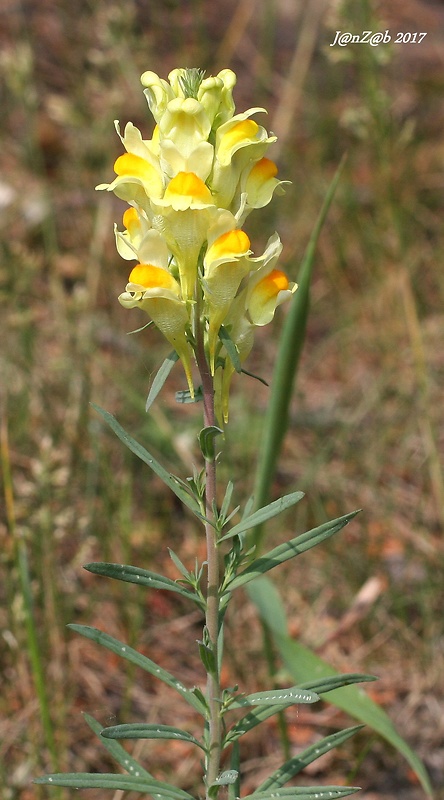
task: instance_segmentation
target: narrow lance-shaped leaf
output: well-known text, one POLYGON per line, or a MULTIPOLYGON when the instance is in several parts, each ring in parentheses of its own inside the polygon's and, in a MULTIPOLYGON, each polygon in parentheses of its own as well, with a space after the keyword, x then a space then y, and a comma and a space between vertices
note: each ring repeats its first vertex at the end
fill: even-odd
MULTIPOLYGON (((304 342, 309 308, 309 296, 315 253, 318 240, 337 187, 344 164, 344 158, 338 168, 328 190, 319 215, 307 246, 297 278, 298 289, 293 298, 282 329, 272 382, 272 387, 263 430, 263 437, 257 466, 254 497, 258 505, 264 505, 267 501, 283 439, 287 429, 289 408, 293 394, 293 387, 304 342)), ((260 525, 249 538, 253 539, 258 547, 262 538, 262 529, 260 525)))
POLYGON ((92 573, 111 578, 140 585, 154 589, 159 589, 174 592, 194 602, 202 608, 202 601, 195 593, 188 590, 176 582, 164 576, 134 566, 117 564, 105 562, 93 562, 83 565, 85 569, 92 573))
POLYGON ((43 776, 34 780, 34 784, 67 787, 79 789, 86 788, 98 788, 128 791, 142 792, 171 800, 194 800, 193 796, 186 792, 168 784, 144 776, 103 773, 60 773, 43 776))
POLYGON ((228 706, 230 710, 236 708, 248 706, 260 706, 283 705, 287 706, 295 704, 307 704, 319 701, 319 696, 314 692, 302 689, 297 686, 287 688, 271 690, 250 694, 244 697, 239 697, 228 706))
MULTIPOLYGON (((227 732, 225 737, 223 746, 225 747, 236 741, 242 736, 272 716, 275 715, 288 708, 294 702, 290 702, 264 705, 258 705, 258 707, 248 713, 234 724, 227 732)), ((236 708, 234 702, 228 709, 236 708)))
POLYGON ((304 496, 304 492, 293 492, 276 500, 264 507, 259 509, 249 516, 245 517, 228 532, 225 536, 221 537, 220 541, 230 538, 256 526, 271 518, 276 516, 300 501, 304 496))
POLYGON ((354 684, 366 682, 372 682, 378 680, 377 676, 359 673, 338 673, 328 677, 309 681, 300 685, 300 687, 309 690, 314 691, 319 694, 324 694, 345 686, 349 686, 354 684))
POLYGON ((190 495, 179 481, 171 474, 141 445, 128 434, 111 414, 92 403, 93 408, 97 411, 122 442, 137 456, 153 470, 173 492, 198 518, 203 519, 199 507, 195 499, 190 495))
POLYGON ((131 724, 123 724, 115 726, 111 726, 101 730, 101 736, 107 739, 157 739, 180 740, 197 745, 199 748, 204 749, 202 743, 189 733, 181 729, 170 726, 158 724, 133 723, 131 724))
MULTIPOLYGON (((154 780, 153 776, 145 769, 124 749, 120 743, 114 740, 106 740, 101 738, 102 745, 122 768, 133 775, 137 773, 150 779, 154 780)), ((91 729, 100 737, 103 730, 103 726, 91 716, 85 713, 84 716, 85 720, 91 729)))
POLYGON ((240 373, 242 369, 239 353, 226 328, 222 325, 219 330, 219 337, 224 345, 229 357, 236 372, 240 373))
POLYGON ((234 785, 237 781, 239 774, 237 770, 234 770, 226 770, 222 772, 212 785, 213 786, 217 786, 234 785))
POLYGON ((286 762, 274 772, 257 788, 257 792, 262 792, 268 790, 274 790, 281 787, 310 764, 332 749, 338 747, 353 735, 364 727, 364 725, 358 725, 335 733, 323 738, 304 750, 296 756, 290 759, 286 762))
POLYGON ((356 511, 323 524, 280 545, 254 561, 228 584, 227 589, 231 591, 245 584, 286 561, 312 548, 336 533, 348 524, 360 511, 356 511))
POLYGON ((95 628, 87 626, 75 624, 69 624, 68 627, 83 636, 101 645, 156 677, 175 690, 192 706, 200 713, 206 717, 206 709, 194 694, 192 690, 187 689, 182 683, 173 676, 150 659, 135 650, 129 646, 122 643, 113 637, 95 628))
POLYGON ((145 410, 148 412, 151 406, 161 390, 176 362, 178 361, 179 357, 176 351, 172 351, 167 357, 158 371, 153 381, 147 398, 145 410))
POLYGON ((294 797, 298 800, 331 800, 348 796, 360 791, 360 787, 322 786, 311 786, 309 787, 292 787, 253 793, 247 796, 242 800, 274 800, 278 800, 282 798, 286 800, 290 800, 294 797))

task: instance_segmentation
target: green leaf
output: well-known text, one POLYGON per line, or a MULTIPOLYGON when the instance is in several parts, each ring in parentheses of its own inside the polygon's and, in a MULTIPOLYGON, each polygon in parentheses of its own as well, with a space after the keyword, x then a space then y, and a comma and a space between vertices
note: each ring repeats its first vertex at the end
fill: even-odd
POLYGON ((231 785, 235 784, 237 781, 240 773, 236 770, 224 770, 214 782, 211 786, 231 785))
POLYGON ((160 463, 141 445, 128 434, 111 414, 93 403, 92 407, 98 412, 121 441, 138 457, 152 469, 184 504, 197 516, 202 519, 199 507, 195 499, 186 490, 176 477, 162 467, 160 463))
POLYGON ((281 798, 285 798, 285 800, 290 800, 294 797, 300 800, 333 800, 337 798, 345 797, 360 791, 360 787, 322 786, 312 786, 308 787, 291 787, 274 790, 270 790, 261 792, 257 791, 247 796, 242 800, 273 800, 281 798))
MULTIPOLYGON (((292 700, 273 704, 262 705, 256 704, 259 706, 255 710, 250 712, 234 724, 227 733, 224 740, 224 747, 236 741, 242 736, 261 723, 270 717, 283 711, 296 702, 304 702, 300 700, 292 700)), ((248 703, 243 703, 236 699, 236 701, 230 704, 227 710, 244 705, 248 705, 248 703)), ((318 699, 316 695, 312 694, 312 699, 307 699, 305 702, 314 702, 318 699)), ((300 695, 304 694, 299 687, 291 687, 300 695)), ((270 692, 267 694, 275 694, 275 692, 270 692)), ((284 693, 289 690, 283 690, 284 693)), ((263 695, 268 693, 262 693, 263 695)))
POLYGON ((202 715, 206 717, 206 709, 193 693, 193 690, 188 689, 177 679, 150 659, 140 653, 129 646, 124 644, 113 637, 95 628, 71 623, 67 627, 85 637, 97 643, 139 667, 145 671, 158 678, 170 687, 174 689, 192 706, 202 715))
POLYGON ((296 756, 290 759, 268 777, 257 789, 258 793, 267 790, 274 790, 282 786, 305 768, 305 767, 319 758, 325 753, 342 744, 353 735, 364 727, 364 725, 358 725, 335 733, 328 736, 317 742, 304 750, 296 756))
POLYGON ((208 675, 215 675, 217 671, 215 656, 214 651, 211 646, 201 641, 198 642, 198 647, 200 658, 204 666, 205 670, 208 675))
POLYGON ((195 389, 194 396, 193 398, 189 390, 180 390, 175 393, 175 399, 177 403, 182 404, 193 404, 199 402, 203 400, 203 392, 200 386, 195 389))
MULTIPOLYGON (((286 669, 293 679, 299 683, 309 682, 309 685, 340 674, 326 662, 301 643, 290 638, 287 633, 286 616, 282 603, 278 601, 278 592, 267 578, 261 577, 249 586, 248 593, 257 607, 263 620, 269 628, 286 669), (271 605, 269 600, 270 594, 274 594, 274 601, 271 605)), ((384 738, 405 758, 418 777, 425 792, 432 796, 432 789, 427 771, 419 758, 399 734, 386 713, 366 695, 363 689, 352 685, 329 692, 328 701, 361 722, 367 725, 384 738)))
MULTIPOLYGON (((111 741, 105 741, 101 739, 102 744, 108 752, 126 772, 130 772, 134 775, 138 772, 148 778, 154 780, 151 774, 139 764, 140 763, 127 752, 118 742, 111 741)), ((103 730, 103 725, 88 714, 82 714, 92 731, 100 737, 103 730)))
POLYGON ((347 673, 341 674, 337 674, 320 680, 314 680, 300 685, 300 688, 302 688, 314 691, 319 694, 327 693, 344 686, 348 686, 356 683, 371 682, 378 680, 376 676, 358 673, 347 673))
POLYGON ((59 773, 44 776, 34 780, 34 784, 68 787, 79 789, 84 788, 100 788, 148 793, 157 797, 164 797, 173 800, 194 800, 193 796, 186 792, 170 785, 144 776, 103 773, 59 773))
POLYGON ((228 481, 224 497, 221 506, 220 511, 220 515, 222 518, 226 518, 228 514, 231 502, 234 489, 234 484, 232 480, 228 481))
POLYGON ((236 346, 230 336, 226 328, 222 325, 219 330, 219 337, 225 347, 226 351, 235 370, 239 374, 242 370, 241 363, 239 353, 236 346))
POLYGON ((242 367, 241 372, 241 373, 246 375, 260 382, 264 385, 268 387, 269 383, 264 379, 260 376, 254 374, 243 368, 242 367))
POLYGON ((115 726, 111 726, 101 730, 101 736, 107 739, 159 739, 180 740, 194 744, 203 749, 203 745, 193 736, 186 731, 174 727, 158 724, 132 723, 134 724, 123 724, 115 726))
POLYGON ((179 357, 176 351, 172 351, 167 357, 158 371, 151 386, 147 399, 145 409, 147 413, 161 390, 176 362, 178 361, 179 357))
MULTIPOLYGON (((281 448, 282 442, 288 426, 288 413, 293 394, 293 387, 305 338, 310 299, 309 294, 317 243, 339 181, 344 164, 343 158, 329 187, 319 215, 304 254, 297 278, 298 289, 293 297, 282 329, 272 383, 271 393, 263 429, 263 438, 259 456, 254 492, 257 504, 262 505, 266 504, 281 448)), ((254 541, 259 548, 262 532, 259 527, 254 533, 254 541)))
POLYGON ((84 569, 92 573, 143 586, 174 592, 194 602, 202 608, 202 603, 199 597, 176 582, 164 576, 143 569, 138 567, 105 562, 94 562, 84 565, 84 569))
POLYGON ((219 540, 222 541, 232 537, 252 528, 281 513, 301 500, 304 496, 304 492, 293 492, 276 500, 243 519, 237 524, 224 536, 219 540))
POLYGON ((213 461, 215 457, 215 452, 214 441, 217 436, 223 434, 222 428, 213 425, 203 428, 200 432, 198 436, 201 451, 206 461, 213 461))
POLYGON ((319 526, 292 539, 280 545, 254 561, 228 584, 227 590, 231 591, 245 584, 286 561, 316 546, 339 531, 353 519, 360 512, 356 511, 319 526))
POLYGON ((178 570, 187 581, 191 580, 191 574, 177 555, 171 548, 168 548, 169 554, 171 559, 178 570))
MULTIPOLYGON (((100 739, 104 747, 122 768, 128 772, 134 774, 138 772, 142 775, 150 779, 154 780, 150 773, 141 766, 117 741, 100 739)), ((103 726, 99 722, 89 715, 85 713, 83 715, 90 728, 100 737, 103 730, 103 726)))
POLYGON ((316 702, 321 698, 314 692, 301 689, 298 685, 283 689, 277 689, 260 692, 248 695, 244 697, 237 697, 234 702, 230 703, 229 708, 230 709, 248 706, 270 706, 277 705, 287 707, 294 704, 307 704, 316 702))

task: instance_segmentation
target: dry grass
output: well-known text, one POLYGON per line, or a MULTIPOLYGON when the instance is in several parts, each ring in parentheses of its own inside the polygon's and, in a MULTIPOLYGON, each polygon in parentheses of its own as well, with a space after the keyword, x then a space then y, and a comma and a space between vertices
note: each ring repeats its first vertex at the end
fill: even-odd
MULTIPOLYGON (((164 345, 152 330, 139 336, 126 336, 140 321, 115 303, 127 275, 113 247, 112 224, 122 214, 119 201, 93 193, 93 185, 108 179, 118 147, 112 120, 131 120, 150 134, 148 115, 139 86, 139 74, 148 67, 165 76, 176 65, 197 65, 212 73, 227 65, 238 71, 237 108, 264 104, 270 111, 269 126, 280 135, 280 174, 294 182, 285 199, 277 200, 250 232, 258 253, 264 236, 278 228, 285 244, 284 261, 293 278, 329 181, 344 150, 349 150, 347 168, 319 247, 307 343, 275 490, 303 488, 308 500, 298 510, 297 527, 362 506, 366 512, 335 541, 283 574, 292 629, 337 666, 381 674, 374 696, 387 708, 402 734, 424 758, 439 790, 444 769, 443 734, 442 530, 444 517, 442 391, 444 360, 442 178, 442 9, 420 0, 390 4, 390 11, 351 3, 340 17, 339 4, 232 0, 228 3, 118 0, 7 0, 0 12, 1 67, 4 74, 0 194, 2 208, 0 358, 5 517, 1 525, 1 611, 0 782, 5 800, 39 800, 53 795, 30 785, 31 778, 55 765, 43 735, 26 630, 27 618, 19 572, 19 552, 27 550, 39 648, 49 700, 59 768, 73 770, 104 769, 108 762, 80 716, 84 710, 104 722, 140 717, 172 722, 175 714, 184 715, 162 688, 130 671, 64 629, 73 620, 102 627, 134 644, 191 683, 201 680, 194 644, 199 635, 199 619, 159 593, 144 597, 83 572, 80 565, 95 559, 139 563, 174 575, 165 550, 171 543, 186 561, 201 547, 190 522, 162 488, 101 426, 89 406, 90 399, 110 410, 172 468, 188 474, 193 458, 198 409, 174 405, 174 389, 182 387, 179 370, 149 418, 143 409, 150 377, 165 356, 164 345), (421 46, 329 49, 335 31, 370 27, 429 31, 421 46)), ((233 463, 239 499, 250 491, 256 441, 268 395, 265 387, 238 381, 226 451, 233 463)), ((366 798, 423 797, 401 758, 376 741, 357 772, 366 798)), ((262 637, 252 609, 239 597, 226 680, 267 681, 266 668, 258 668, 262 637)), ((245 770, 248 787, 279 757, 278 731, 270 726, 265 737, 250 736, 245 770)), ((193 787, 196 764, 185 747, 152 750, 162 778, 174 774, 184 788, 193 787)), ((315 733, 341 726, 341 717, 326 706, 319 713, 290 718, 291 746, 300 747, 315 733)), ((318 782, 340 780, 369 741, 365 735, 326 764, 318 782)), ((269 334, 259 337, 250 368, 269 378, 277 345, 269 334)), ((271 539, 283 539, 286 531, 270 531, 271 539)))

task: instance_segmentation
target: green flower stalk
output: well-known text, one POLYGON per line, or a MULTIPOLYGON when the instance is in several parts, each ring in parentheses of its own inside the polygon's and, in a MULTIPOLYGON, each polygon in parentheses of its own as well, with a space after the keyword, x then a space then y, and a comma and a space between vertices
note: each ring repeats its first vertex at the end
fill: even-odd
POLYGON ((143 139, 140 131, 130 122, 126 126, 122 137, 116 124, 125 152, 114 163, 115 179, 96 188, 112 191, 131 206, 123 214, 123 230, 115 229, 117 249, 124 259, 137 261, 118 300, 126 308, 138 307, 146 311, 181 359, 191 396, 195 395, 192 367, 194 361, 202 373, 204 352, 214 381, 218 422, 227 422, 230 379, 236 367, 226 341, 232 341, 241 363, 247 358, 253 344, 255 327, 267 324, 272 320, 277 306, 286 301, 297 288, 276 266, 282 247, 277 233, 271 237, 262 256, 253 257, 249 238, 242 227, 252 210, 266 206, 285 183, 276 179, 277 167, 264 154, 276 139, 251 117, 265 110, 257 107, 236 115, 232 94, 237 76, 230 70, 223 70, 215 77, 205 78, 200 70, 177 69, 170 73, 168 83, 152 72, 145 72, 141 78, 148 104, 156 123, 151 139, 143 139), (223 325, 226 342, 219 334, 223 325), (199 338, 204 351, 199 354, 199 338))

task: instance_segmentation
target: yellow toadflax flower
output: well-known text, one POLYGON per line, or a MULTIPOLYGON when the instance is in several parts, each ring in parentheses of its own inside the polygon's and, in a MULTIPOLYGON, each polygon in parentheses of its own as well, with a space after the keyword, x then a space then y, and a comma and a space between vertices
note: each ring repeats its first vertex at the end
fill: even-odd
POLYGON ((207 77, 198 69, 175 69, 165 81, 151 71, 143 73, 141 80, 149 107, 155 122, 151 139, 144 139, 141 132, 129 121, 122 136, 117 122, 116 129, 125 151, 114 163, 115 179, 96 188, 112 192, 130 205, 123 215, 123 231, 115 227, 116 247, 123 259, 137 262, 131 272, 125 290, 119 297, 120 304, 128 308, 139 307, 147 313, 178 354, 184 366, 190 393, 193 397, 192 365, 201 339, 213 376, 219 417, 227 420, 229 387, 235 367, 232 360, 236 349, 236 363, 244 361, 253 346, 254 329, 271 321, 278 305, 287 300, 297 288, 275 265, 283 248, 277 233, 270 238, 262 255, 254 257, 249 238, 242 225, 254 209, 267 206, 275 192, 282 193, 285 182, 277 179, 277 166, 265 155, 276 137, 252 118, 265 109, 255 108, 236 114, 232 94, 237 78, 231 70, 222 70, 217 76, 207 77))

